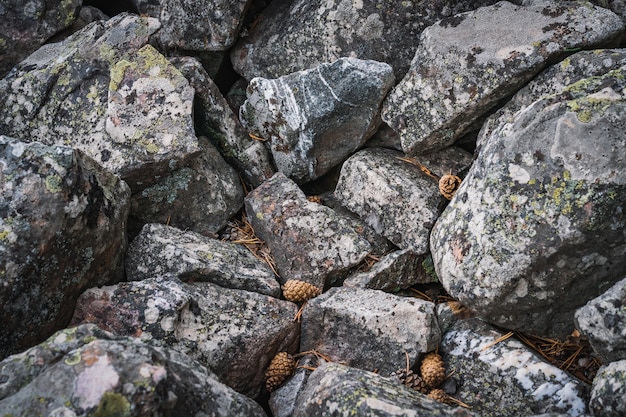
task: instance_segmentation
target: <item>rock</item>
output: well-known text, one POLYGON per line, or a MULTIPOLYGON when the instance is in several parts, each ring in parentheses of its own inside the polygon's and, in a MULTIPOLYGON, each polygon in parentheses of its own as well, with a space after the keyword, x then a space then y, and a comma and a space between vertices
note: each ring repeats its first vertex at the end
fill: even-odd
POLYGON ((290 417, 294 414, 297 399, 300 393, 305 389, 308 378, 312 371, 303 367, 314 367, 319 366, 318 362, 308 354, 298 361, 298 366, 292 376, 281 386, 270 394, 270 398, 268 404, 274 417, 290 417))
POLYGON ((610 44, 625 28, 620 18, 608 10, 581 3, 563 3, 547 1, 535 1, 524 7, 502 1, 494 5, 443 19, 422 32, 419 46, 406 76, 386 98, 382 112, 382 119, 400 135, 403 149, 408 154, 419 154, 448 146, 464 134, 472 123, 489 110, 500 100, 513 93, 545 67, 547 63, 572 49, 589 48, 610 44))
POLYGON ((469 417, 478 415, 459 407, 453 408, 435 401, 397 382, 374 373, 334 363, 328 363, 317 368, 309 378, 305 389, 298 398, 293 417, 319 417, 328 415, 328 410, 333 410, 333 415, 340 416, 361 415, 368 415, 385 417, 400 416, 422 416, 426 417, 443 416, 469 417))
POLYGON ((210 282, 226 288, 241 289, 267 295, 278 298, 281 294, 280 286, 271 269, 244 247, 238 244, 216 240, 191 232, 187 232, 161 224, 146 224, 140 233, 129 246, 126 261, 127 280, 135 281, 156 278, 176 278, 188 283, 199 282, 210 282))
POLYGON ((276 263, 281 285, 291 279, 305 281, 322 289, 334 281, 343 277, 363 260, 371 250, 371 246, 365 238, 353 228, 353 221, 320 204, 308 201, 296 184, 280 172, 247 195, 245 200, 246 214, 258 237, 266 242, 276 263))
POLYGON ((2 281, 0 292, 0 359, 40 342, 56 331, 66 326, 71 317, 76 299, 86 288, 118 282, 124 278, 123 259, 127 243, 125 229, 128 214, 130 191, 127 185, 79 151, 63 146, 47 146, 37 142, 27 143, 0 135, 0 276, 2 281))
POLYGON ((374 134, 380 121, 379 110, 381 102, 395 81, 392 68, 384 63, 347 58, 341 58, 332 63, 325 63, 314 68, 286 75, 276 79, 254 78, 247 88, 247 100, 240 109, 240 118, 245 128, 253 134, 268 141, 277 169, 300 184, 315 179, 328 172, 365 143, 368 138, 374 134))
POLYGON ((626 398, 626 360, 619 360, 621 361, 612 362, 600 368, 594 380, 589 405, 591 412, 594 417, 618 417, 623 416, 626 412, 626 403, 623 398, 626 398))
POLYGON ((591 300, 584 306, 578 309, 575 314, 576 326, 589 341, 596 354, 606 363, 626 359, 626 278, 618 282, 597 298, 591 300))
POLYGON ((77 0, 55 0, 51 1, 33 1, 25 4, 21 3, 5 2, 0 7, 0 13, 4 22, 0 28, 0 78, 2 78, 10 71, 13 66, 37 49, 55 34, 72 25, 78 14, 78 9, 83 1, 77 0))
POLYGON ((548 412, 562 413, 571 416, 581 416, 585 414, 589 387, 585 384, 556 367, 543 361, 538 355, 532 352, 520 342, 511 338, 495 343, 503 334, 477 319, 460 320, 444 335, 439 351, 442 355, 448 369, 455 369, 453 377, 457 382, 456 398, 471 406, 472 410, 484 417, 495 416, 501 417, 518 416, 548 412))
POLYGON ((541 335, 563 335, 571 333, 575 310, 622 278, 626 265, 625 205, 626 182, 621 174, 623 168, 624 128, 626 124, 624 66, 614 66, 567 86, 559 93, 545 96, 520 109, 511 119, 496 123, 497 128, 484 140, 479 154, 463 183, 433 229, 431 235, 431 249, 438 277, 450 294, 489 321, 506 328, 541 335))
POLYGON ((338 362, 364 370, 376 370, 385 376, 405 366, 406 359, 405 353, 409 355, 410 366, 415 364, 420 353, 433 351, 439 343, 441 336, 436 320, 434 303, 410 297, 402 297, 375 290, 340 287, 333 287, 320 296, 308 301, 302 315, 301 343, 300 347, 302 351, 315 350, 338 362))
POLYGON ((83 325, 75 328, 61 330, 42 343, 22 353, 11 356, 0 363, 0 408, 4 415, 25 417, 35 415, 64 416, 91 415, 95 416, 114 415, 138 416, 149 415, 178 415, 182 416, 199 415, 226 416, 241 415, 262 417, 266 415, 258 404, 219 382, 212 373, 199 363, 186 355, 174 351, 145 344, 135 338, 117 337, 92 325, 83 325))
POLYGON ((208 282, 184 283, 172 278, 125 282, 112 286, 90 289, 81 294, 71 324, 93 323, 118 335, 131 335, 187 354, 212 370, 222 382, 243 394, 253 398, 257 396, 264 383, 264 370, 278 351, 295 351, 297 347, 299 324, 293 320, 298 308, 295 304, 271 297, 242 290, 226 289, 208 282))
POLYGON ((237 171, 226 163, 216 148, 203 136, 197 139, 203 153, 191 161, 189 165, 167 174, 155 184, 144 189, 132 196, 130 218, 131 224, 137 231, 146 223, 165 223, 180 229, 193 231, 208 236, 215 236, 243 206, 244 192, 237 171))

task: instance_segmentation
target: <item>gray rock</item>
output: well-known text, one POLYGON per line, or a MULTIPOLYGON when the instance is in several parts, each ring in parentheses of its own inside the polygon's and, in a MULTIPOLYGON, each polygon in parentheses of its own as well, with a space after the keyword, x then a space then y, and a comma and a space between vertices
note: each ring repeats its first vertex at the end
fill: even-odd
POLYGON ((612 362, 600 368, 594 379, 589 406, 591 412, 594 417, 620 417, 626 415, 626 360, 619 360, 621 361, 612 362))
POLYGON ((514 92, 544 68, 550 60, 573 48, 591 48, 610 43, 623 31, 624 26, 620 18, 608 10, 582 3, 567 3, 547 1, 536 1, 525 7, 517 6, 503 0, 495 5, 444 19, 423 31, 419 46, 406 76, 390 93, 383 106, 382 117, 400 136, 404 152, 411 154, 423 153, 449 145, 464 134, 473 122, 495 105, 500 100, 514 92))
POLYGON ((578 309, 575 314, 576 326, 589 341, 596 354, 606 363, 626 359, 626 278, 618 282, 597 298, 591 300, 584 306, 578 309))
POLYGON ((205 137, 199 137, 198 142, 203 152, 187 166, 166 174, 156 183, 134 194, 131 200, 130 220, 136 229, 147 223, 165 223, 180 229, 193 231, 208 236, 215 236, 243 206, 244 191, 236 170, 226 163, 216 148, 205 137))
POLYGON ((279 284, 270 268, 262 261, 256 258, 251 252, 241 245, 212 239, 192 232, 184 232, 175 228, 159 224, 146 224, 139 235, 129 245, 126 261, 127 280, 137 281, 152 278, 164 278, 173 277, 185 282, 210 282, 226 288, 241 289, 280 298, 281 292, 279 284))
POLYGON ((434 350, 439 344, 441 337, 435 314, 434 303, 411 297, 402 297, 375 290, 340 287, 333 287, 323 294, 308 301, 302 313, 301 351, 315 350, 338 362, 365 370, 376 370, 385 376, 405 366, 406 361, 405 352, 409 356, 410 366, 416 364, 419 354, 434 350))
POLYGON ((277 169, 300 184, 315 179, 328 172, 364 144, 367 139, 374 134, 380 121, 379 110, 382 100, 393 85, 394 77, 392 69, 389 65, 374 61, 365 61, 352 58, 341 58, 332 63, 325 63, 314 68, 286 75, 276 79, 254 78, 247 88, 247 100, 240 109, 240 118, 243 124, 251 133, 268 141, 277 169))
POLYGON ((626 267, 626 220, 623 215, 626 210, 626 181, 621 173, 624 169, 624 131, 626 127, 625 66, 606 68, 606 72, 576 82, 559 93, 544 97, 519 110, 510 121, 500 124, 484 142, 481 151, 460 188, 431 232, 431 250, 438 276, 450 294, 489 321, 507 328, 543 335, 566 335, 572 331, 574 311, 621 278, 626 267))
POLYGON ((304 194, 295 183, 281 173, 277 173, 270 179, 250 193, 245 200, 246 214, 258 237, 265 241, 270 249, 277 267, 281 284, 291 279, 306 281, 322 289, 335 280, 343 277, 363 260, 371 250, 371 246, 367 240, 354 229, 352 219, 338 214, 330 208, 307 200, 304 194))
POLYGON ((127 185, 79 151, 63 146, 47 146, 37 142, 27 143, 0 135, 0 276, 2 280, 0 293, 0 358, 38 343, 65 326, 71 317, 76 299, 86 288, 118 282, 124 278, 123 260, 126 247, 126 223, 128 214, 130 191, 127 185))
POLYGON ((472 410, 484 417, 524 416, 535 413, 550 412, 566 414, 570 416, 583 416, 586 410, 589 387, 560 369, 543 361, 538 355, 531 351, 520 342, 511 338, 494 343, 503 334, 477 319, 470 319, 458 322, 444 335, 439 351, 443 358, 447 368, 455 370, 453 377, 458 382, 455 397, 471 406, 472 410))
POLYGON ((198 416, 205 415, 228 417, 238 415, 264 417, 264 413, 258 404, 219 382, 212 373, 192 358, 177 352, 145 344, 137 339, 115 336, 92 325, 84 325, 59 331, 44 342, 22 353, 11 356, 0 363, 0 409, 5 416, 24 417, 38 415, 54 416, 119 415, 131 416, 160 415, 198 416))
POLYGON ((470 417, 478 415, 459 407, 454 408, 437 402, 397 382, 374 373, 334 363, 328 363, 317 368, 309 378, 306 388, 298 398, 293 417, 320 417, 328 415, 330 409, 334 416, 347 416, 362 415, 388 417, 406 417, 419 416, 428 417, 443 416, 470 417))
POLYGON ((268 404, 274 417, 291 417, 295 410, 297 399, 300 394, 305 388, 309 377, 312 371, 303 367, 315 367, 319 366, 318 361, 309 354, 298 360, 298 366, 291 377, 282 385, 271 393, 268 404))

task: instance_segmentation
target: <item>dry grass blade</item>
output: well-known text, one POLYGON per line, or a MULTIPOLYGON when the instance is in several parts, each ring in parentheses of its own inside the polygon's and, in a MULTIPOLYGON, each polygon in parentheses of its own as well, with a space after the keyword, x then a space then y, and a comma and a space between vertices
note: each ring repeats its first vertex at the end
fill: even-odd
POLYGON ((434 301, 430 296, 423 292, 419 290, 414 288, 410 288, 410 291, 414 294, 416 298, 419 298, 427 301, 434 302, 434 301))
POLYGON ((513 336, 515 332, 509 332, 491 342, 486 345, 480 350, 481 352, 486 350, 499 343, 513 336))
POLYGON ((377 262, 379 262, 383 255, 375 255, 370 253, 366 255, 366 256, 361 262, 357 268, 358 273, 359 272, 366 272, 370 270, 377 262))
POLYGON ((427 175, 436 180, 439 181, 439 177, 435 175, 426 167, 418 162, 416 159, 407 157, 397 157, 397 159, 408 163, 417 167, 423 172, 427 175))

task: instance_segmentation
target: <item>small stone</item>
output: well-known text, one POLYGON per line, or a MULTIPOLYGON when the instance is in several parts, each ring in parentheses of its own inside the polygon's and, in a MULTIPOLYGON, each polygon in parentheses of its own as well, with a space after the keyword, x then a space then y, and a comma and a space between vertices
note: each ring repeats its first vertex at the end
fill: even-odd
POLYGON ((303 281, 290 279, 284 284, 283 288, 283 294, 285 298, 289 301, 295 302, 299 302, 306 301, 312 298, 319 296, 322 292, 320 288, 307 282, 303 281))
POLYGON ((445 366, 442 357, 438 353, 432 352, 426 355, 423 360, 420 369, 422 377, 427 384, 431 387, 437 387, 445 380, 446 376, 445 366))
POLYGON ((293 372, 296 366, 296 362, 292 356, 286 352, 279 352, 271 361, 265 373, 266 381, 266 387, 269 392, 273 391, 281 385, 293 372))

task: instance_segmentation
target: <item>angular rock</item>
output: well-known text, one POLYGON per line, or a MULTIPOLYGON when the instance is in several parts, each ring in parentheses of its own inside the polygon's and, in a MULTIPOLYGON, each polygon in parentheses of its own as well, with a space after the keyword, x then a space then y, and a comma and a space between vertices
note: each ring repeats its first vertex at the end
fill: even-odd
POLYGON ((405 366, 406 361, 405 352, 409 356, 410 366, 415 364, 420 353, 433 351, 439 343, 441 336, 436 320, 434 303, 410 297, 402 297, 375 290, 340 287, 333 287, 323 294, 308 301, 302 315, 301 343, 300 347, 302 351, 315 350, 338 362, 365 370, 377 369, 379 373, 385 376, 405 366))
POLYGON ((626 266, 626 217, 626 181, 621 173, 624 169, 623 149, 625 145, 624 130, 626 126, 626 66, 621 65, 573 83, 561 92, 538 99, 514 114, 513 119, 502 121, 484 142, 477 158, 460 188, 437 222, 431 234, 431 250, 439 278, 450 294, 489 321, 509 329, 521 330, 540 335, 566 335, 572 331, 574 311, 622 277, 626 266))
POLYGON ((240 179, 235 169, 228 165, 215 147, 205 137, 199 137, 198 142, 203 153, 191 161, 189 165, 167 174, 155 184, 144 189, 132 196, 131 203, 130 221, 136 230, 146 223, 165 223, 180 229, 193 231, 208 236, 215 236, 243 206, 244 194, 240 179))
POLYGON ((71 317, 76 299, 86 288, 118 282, 124 278, 123 260, 127 242, 125 226, 128 214, 130 191, 126 184, 79 151, 63 146, 47 146, 37 142, 27 143, 0 135, 0 275, 2 283, 0 289, 0 358, 40 342, 56 331, 66 326, 71 317))
POLYGON ((618 282, 597 298, 591 300, 584 306, 578 309, 575 314, 576 326, 589 341, 596 354, 601 358, 604 363, 626 359, 626 278, 618 282))
POLYGON ((267 296, 246 291, 229 289, 205 282, 190 284, 171 279, 146 279, 142 281, 126 282, 113 286, 89 289, 82 294, 78 301, 72 324, 93 323, 118 335, 130 335, 186 353, 213 371, 222 382, 243 394, 253 398, 257 396, 264 382, 264 372, 271 359, 279 351, 296 351, 298 340, 299 324, 293 320, 298 308, 295 304, 267 296))
POLYGON ((311 355, 306 355, 298 361, 298 366, 291 377, 281 386, 271 393, 268 404, 274 417, 291 417, 295 410, 297 399, 301 392, 305 389, 308 378, 312 371, 303 367, 316 367, 320 365, 311 355))
POLYGON ((278 270, 281 284, 291 279, 306 281, 322 289, 335 280, 344 277, 350 269, 358 265, 371 250, 371 246, 367 240, 354 229, 352 219, 342 216, 326 206, 309 201, 296 184, 281 173, 277 174, 250 193, 245 200, 246 213, 258 237, 265 241, 270 249, 278 270))
POLYGON ((330 64, 325 63, 314 68, 286 75, 276 79, 254 78, 247 88, 247 100, 240 109, 240 118, 245 128, 254 135, 268 140, 277 169, 300 184, 318 178, 340 163, 363 144, 376 130, 380 121, 379 114, 380 104, 394 82, 393 70, 389 65, 374 61, 365 61, 352 58, 341 58, 330 64))
POLYGON ((238 244, 216 240, 191 232, 184 232, 175 228, 159 224, 146 224, 139 235, 129 245, 126 261, 127 280, 136 281, 152 278, 177 278, 185 282, 210 282, 226 288, 241 289, 279 298, 281 294, 280 286, 271 269, 262 261, 256 258, 248 249, 238 244))
POLYGON ((591 412, 594 417, 619 417, 625 415, 626 411, 626 403, 624 400, 626 396, 626 360, 619 360, 621 361, 612 362, 600 368, 594 380, 589 405, 591 412))
POLYGON ((494 343, 503 334, 477 319, 470 319, 457 322, 444 336, 439 351, 442 355, 448 369, 455 369, 453 377, 457 382, 455 397, 471 406, 472 410, 484 417, 499 417, 518 416, 548 412, 562 413, 571 416, 581 416, 585 414, 589 391, 588 386, 560 369, 544 361, 520 342, 511 338, 494 343))
POLYGON ((264 417, 265 413, 257 403, 219 382, 214 375, 198 362, 183 354, 170 350, 152 346, 133 338, 117 337, 92 325, 83 325, 75 328, 61 330, 42 343, 22 353, 11 356, 0 363, 0 409, 4 415, 25 417, 35 415, 64 416, 91 415, 95 416, 112 415, 138 416, 143 415, 207 415, 227 417, 237 415, 264 417))
POLYGON ((391 92, 383 104, 382 119, 400 135, 403 149, 408 154, 418 154, 445 147, 464 134, 469 126, 502 99, 514 92, 544 68, 549 61, 575 48, 590 48, 609 44, 623 31, 624 26, 620 18, 608 10, 582 3, 567 3, 547 1, 536 1, 525 7, 502 1, 494 5, 444 19, 424 30, 420 38, 420 44, 406 76, 391 92))
POLYGON ((305 389, 298 398, 293 417, 320 417, 328 415, 328 410, 333 410, 333 415, 339 416, 366 415, 386 417, 399 416, 443 416, 470 417, 479 415, 459 407, 452 407, 437 402, 420 393, 397 382, 374 373, 334 363, 328 363, 317 368, 309 378, 305 389))

